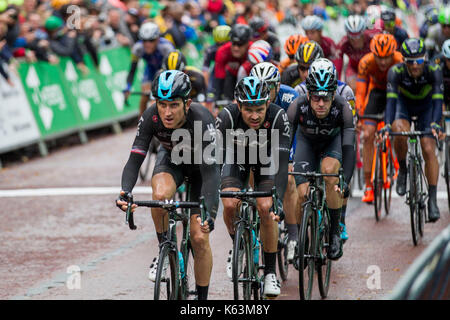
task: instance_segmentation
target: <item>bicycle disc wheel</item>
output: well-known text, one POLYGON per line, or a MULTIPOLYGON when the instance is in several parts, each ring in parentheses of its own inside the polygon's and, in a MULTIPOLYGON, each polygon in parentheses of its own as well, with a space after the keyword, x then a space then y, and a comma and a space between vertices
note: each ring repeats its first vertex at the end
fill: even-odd
POLYGON ((414 159, 410 159, 408 168, 409 188, 409 196, 410 216, 412 237, 414 246, 417 246, 420 237, 419 230, 419 193, 417 183, 417 178, 416 174, 418 174, 416 166, 414 159))
POLYGON ((329 246, 330 240, 329 234, 330 228, 329 214, 324 212, 323 212, 322 216, 323 222, 322 226, 319 226, 319 231, 318 254, 319 258, 316 263, 317 270, 318 276, 318 285, 320 294, 322 298, 326 298, 328 293, 330 280, 331 269, 332 261, 327 258, 327 251, 329 246))
POLYGON ((388 151, 387 158, 387 166, 386 170, 387 174, 387 180, 389 184, 389 188, 384 188, 384 203, 385 211, 386 215, 388 215, 390 211, 391 202, 393 185, 394 183, 394 172, 395 170, 394 165, 391 158, 392 153, 388 151))
POLYGON ((158 265, 156 275, 154 290, 154 300, 175 300, 178 296, 178 275, 179 269, 177 265, 178 264, 178 260, 175 253, 168 246, 164 246, 159 255, 158 265), (164 262, 168 263, 167 268, 164 273, 164 262))
POLYGON ((251 298, 252 288, 250 280, 252 272, 253 257, 250 251, 250 245, 252 240, 248 231, 244 227, 244 226, 241 222, 238 226, 233 246, 232 267, 232 276, 234 296, 234 300, 250 300, 251 298))
POLYGON ((190 241, 188 241, 187 245, 183 245, 182 251, 184 267, 183 272, 181 272, 181 283, 182 299, 189 300, 194 300, 197 295, 195 278, 194 265, 194 256, 192 248, 190 241))
POLYGON ((302 223, 299 235, 298 250, 299 281, 299 291, 301 300, 310 300, 312 292, 314 275, 314 267, 315 263, 314 261, 315 233, 315 229, 313 219, 313 210, 310 203, 308 203, 304 206, 302 223))
POLYGON ((373 186, 374 194, 374 207, 375 217, 377 222, 381 219, 382 205, 383 183, 381 156, 381 148, 378 148, 377 153, 375 167, 373 186))
POLYGON ((277 256, 279 273, 282 280, 285 281, 287 280, 288 272, 288 268, 289 264, 287 260, 287 248, 288 236, 284 221, 279 225, 279 230, 278 247, 277 256))

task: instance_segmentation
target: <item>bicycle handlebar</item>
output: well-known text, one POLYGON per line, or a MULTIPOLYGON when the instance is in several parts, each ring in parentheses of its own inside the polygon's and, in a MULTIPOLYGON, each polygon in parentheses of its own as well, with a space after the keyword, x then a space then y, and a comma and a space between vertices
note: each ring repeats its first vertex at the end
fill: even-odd
POLYGON ((358 120, 374 120, 378 122, 384 121, 384 114, 376 114, 374 115, 358 115, 358 120))
MULTIPOLYGON (((429 135, 432 135, 432 133, 427 131, 406 131, 402 132, 393 132, 388 135, 397 136, 418 137, 429 135)), ((435 138, 437 146, 439 151, 442 151, 442 145, 438 137, 433 135, 434 139, 435 138)))

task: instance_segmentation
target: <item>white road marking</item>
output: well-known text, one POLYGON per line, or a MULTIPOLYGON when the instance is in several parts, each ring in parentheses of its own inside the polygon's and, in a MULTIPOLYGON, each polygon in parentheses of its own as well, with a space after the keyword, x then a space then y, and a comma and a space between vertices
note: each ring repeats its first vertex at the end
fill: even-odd
MULTIPOLYGON (((108 195, 110 194, 117 195, 121 189, 120 187, 76 187, 72 188, 47 188, 25 189, 20 189, 0 190, 0 198, 5 197, 27 197, 50 196, 55 196, 78 195, 108 195)), ((135 187, 133 190, 133 194, 152 194, 152 187, 135 187)))

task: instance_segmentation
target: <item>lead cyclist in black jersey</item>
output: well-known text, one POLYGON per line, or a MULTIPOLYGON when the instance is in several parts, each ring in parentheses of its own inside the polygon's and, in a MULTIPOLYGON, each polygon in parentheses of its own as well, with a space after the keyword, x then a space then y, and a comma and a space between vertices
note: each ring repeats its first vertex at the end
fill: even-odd
MULTIPOLYGON (((136 183, 140 166, 144 160, 151 140, 154 135, 161 143, 161 147, 158 152, 152 178, 153 200, 171 200, 177 189, 184 181, 185 177, 189 177, 191 185, 191 198, 187 201, 198 201, 199 196, 204 196, 206 208, 210 217, 202 226, 198 208, 191 210, 190 234, 194 255, 194 269, 199 300, 207 298, 212 266, 212 256, 209 240, 209 234, 213 229, 218 206, 218 194, 220 174, 213 149, 215 138, 214 118, 207 109, 188 98, 191 89, 191 85, 188 77, 185 73, 175 70, 169 70, 160 74, 152 83, 152 93, 157 102, 144 112, 139 121, 137 132, 130 155, 122 174, 122 190, 116 203, 119 208, 126 212, 128 197, 136 183), (205 151, 209 146, 210 155, 205 151), (209 137, 209 140, 202 137, 209 137)), ((166 210, 161 208, 152 208, 152 215, 159 243, 165 238, 163 233, 168 231, 168 215, 166 210)), ((149 272, 150 280, 155 281, 158 262, 156 257, 149 272)))
MULTIPOLYGON (((342 165, 345 177, 344 190, 338 190, 338 178, 332 177, 324 178, 326 185, 326 200, 330 215, 331 224, 330 231, 330 245, 328 249, 328 258, 334 260, 339 259, 343 253, 342 249, 341 232, 339 225, 343 198, 347 197, 349 192, 348 187, 353 173, 355 162, 355 123, 351 105, 343 98, 335 94, 337 87, 337 74, 335 66, 330 60, 323 58, 318 58, 311 65, 306 79, 307 95, 298 98, 290 106, 288 110, 288 117, 292 125, 293 133, 292 137, 297 139, 297 145, 294 157, 294 172, 313 172, 320 169, 323 174, 337 174, 342 165)), ((299 204, 301 208, 308 190, 308 182, 303 176, 296 176, 297 190, 299 194, 299 204)))

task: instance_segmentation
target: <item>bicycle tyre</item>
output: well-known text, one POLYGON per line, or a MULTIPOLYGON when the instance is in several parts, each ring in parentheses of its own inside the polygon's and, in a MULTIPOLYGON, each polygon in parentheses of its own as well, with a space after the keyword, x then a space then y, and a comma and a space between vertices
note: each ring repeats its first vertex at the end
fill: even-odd
POLYGON ((289 264, 287 260, 287 248, 288 236, 284 221, 279 225, 279 227, 278 248, 277 253, 278 267, 280 276, 283 281, 286 281, 288 276, 288 270, 289 264))
POLYGON ((381 147, 377 147, 377 152, 375 167, 373 186, 374 194, 374 208, 375 218, 377 222, 381 219, 382 208, 383 204, 382 202, 383 188, 383 182, 381 157, 382 155, 381 150, 382 152, 381 147))
POLYGON ((315 263, 314 259, 315 247, 315 241, 316 235, 313 216, 313 210, 310 203, 306 203, 303 210, 303 215, 301 228, 299 234, 298 250, 299 282, 299 292, 301 300, 310 300, 312 294, 314 275, 314 267, 315 263))
POLYGON ((329 234, 330 230, 330 223, 329 216, 328 212, 324 212, 322 216, 323 221, 322 226, 323 227, 319 226, 319 238, 317 251, 318 257, 320 257, 317 261, 318 285, 320 294, 323 299, 327 298, 329 288, 332 262, 328 257, 327 259, 327 251, 329 246, 330 240, 329 234))
POLYGON ((194 267, 194 253, 190 241, 188 240, 187 244, 183 244, 182 251, 184 266, 184 277, 181 278, 181 299, 186 300, 195 300, 198 294, 196 290, 195 274, 194 267))
POLYGON ((394 179, 395 171, 394 164, 391 157, 393 156, 391 151, 387 150, 387 169, 386 167, 387 174, 387 178, 389 182, 389 188, 384 188, 384 202, 385 212, 387 216, 390 212, 390 210, 392 195, 392 191, 394 183, 394 179))
POLYGON ((419 167, 418 174, 419 197, 420 200, 418 206, 418 230, 420 238, 422 238, 424 233, 424 226, 427 215, 426 213, 427 209, 427 205, 425 202, 426 197, 427 199, 426 188, 426 179, 422 167, 419 167))
POLYGON ((178 261, 176 253, 167 246, 164 246, 161 250, 159 257, 159 261, 157 269, 154 290, 154 300, 176 300, 178 297, 178 289, 179 285, 178 280, 178 274, 179 270, 178 265, 178 261), (165 277, 165 274, 162 273, 163 269, 164 262, 167 258, 169 261, 167 269, 165 273, 169 272, 170 276, 169 278, 165 277))
POLYGON ((417 170, 415 161, 414 157, 409 160, 408 170, 409 186, 409 195, 410 217, 412 237, 414 246, 418 245, 420 235, 419 234, 419 196, 417 188, 417 170))
POLYGON ((245 227, 243 223, 239 223, 237 229, 233 246, 232 267, 232 278, 233 284, 234 300, 251 300, 252 287, 249 280, 252 274, 253 255, 251 254, 250 245, 251 238, 249 232, 245 227), (240 263, 241 269, 239 266, 240 263))

